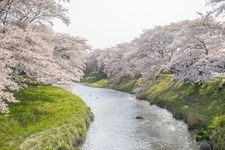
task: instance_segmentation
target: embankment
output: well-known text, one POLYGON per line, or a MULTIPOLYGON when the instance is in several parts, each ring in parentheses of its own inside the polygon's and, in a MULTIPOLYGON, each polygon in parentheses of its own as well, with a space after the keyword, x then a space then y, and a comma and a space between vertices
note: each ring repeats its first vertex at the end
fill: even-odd
POLYGON ((89 109, 81 99, 73 94, 63 89, 57 87, 49 86, 39 86, 31 86, 16 93, 15 94, 16 99, 20 100, 20 103, 10 105, 10 113, 8 116, 0 115, 0 150, 10 150, 21 149, 25 150, 32 149, 64 150, 75 149, 79 149, 78 146, 84 141, 87 129, 92 117, 91 113, 89 109))
POLYGON ((162 74, 156 81, 147 81, 140 78, 135 78, 135 79, 127 77, 120 82, 116 84, 112 83, 105 79, 90 84, 91 86, 98 87, 106 87, 128 92, 135 93, 138 98, 141 99, 148 100, 151 104, 155 104, 172 112, 175 118, 183 120, 188 124, 190 131, 194 133, 195 138, 202 146, 202 148, 210 148, 212 145, 214 150, 224 150, 225 146, 225 81, 222 79, 217 79, 209 83, 197 84, 190 84, 178 82, 174 83, 171 75, 166 75, 162 74))

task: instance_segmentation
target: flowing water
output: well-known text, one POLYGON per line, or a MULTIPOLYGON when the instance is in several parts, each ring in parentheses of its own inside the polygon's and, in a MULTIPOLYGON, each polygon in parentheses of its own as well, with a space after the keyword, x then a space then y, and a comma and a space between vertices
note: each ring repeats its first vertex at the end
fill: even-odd
POLYGON ((196 146, 187 129, 187 125, 183 122, 177 120, 173 118, 171 113, 166 110, 150 104, 145 101, 140 101, 136 99, 134 95, 108 89, 91 88, 80 84, 76 84, 73 88, 73 92, 81 97, 91 109, 94 115, 94 120, 91 124, 90 128, 88 132, 86 141, 81 148, 83 150, 190 150, 197 149, 196 146), (144 119, 137 119, 138 116, 144 119))

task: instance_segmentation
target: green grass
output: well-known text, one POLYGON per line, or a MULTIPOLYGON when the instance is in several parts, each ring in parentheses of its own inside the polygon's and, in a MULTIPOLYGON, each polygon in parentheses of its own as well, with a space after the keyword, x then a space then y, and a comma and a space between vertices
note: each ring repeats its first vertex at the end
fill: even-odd
MULTIPOLYGON (((190 84, 178 82, 176 83, 172 82, 172 76, 167 74, 161 74, 158 79, 158 80, 153 82, 149 81, 153 85, 140 93, 136 93, 138 98, 148 100, 151 104, 155 104, 172 112, 175 118, 183 120, 188 124, 190 130, 194 131, 196 140, 202 143, 206 141, 212 141, 215 150, 223 150, 225 147, 225 83, 224 79, 218 78, 213 81, 209 83, 204 83, 200 85, 196 84, 190 84)), ((131 78, 126 78, 117 84, 108 82, 107 87, 122 91, 128 92, 132 92, 135 88, 148 81, 138 78, 133 79, 131 78)), ((93 82, 92 85, 96 85, 93 82)))
POLYGON ((10 105, 10 113, 8 116, 0 115, 0 150, 13 150, 22 149, 26 150, 30 149, 53 150, 59 149, 64 150, 73 148, 78 150, 78 145, 84 140, 87 126, 90 121, 91 116, 90 111, 85 104, 80 98, 65 90, 60 88, 49 86, 31 86, 26 89, 20 91, 15 94, 16 99, 20 100, 21 102, 17 104, 10 105))
POLYGON ((126 92, 131 93, 133 93, 134 88, 135 89, 141 84, 146 82, 146 80, 144 80, 141 78, 129 78, 129 77, 125 79, 118 83, 114 83, 110 81, 107 79, 102 79, 98 80, 94 77, 86 77, 81 80, 85 83, 87 83, 88 86, 99 88, 110 88, 126 92))
POLYGON ((126 78, 117 84, 113 83, 110 84, 111 88, 121 91, 127 92, 130 93, 134 93, 134 90, 140 85, 146 82, 146 80, 144 80, 141 78, 130 78, 128 77, 126 78))
POLYGON ((100 88, 108 87, 109 85, 109 81, 105 79, 102 79, 93 83, 88 84, 93 87, 100 88))

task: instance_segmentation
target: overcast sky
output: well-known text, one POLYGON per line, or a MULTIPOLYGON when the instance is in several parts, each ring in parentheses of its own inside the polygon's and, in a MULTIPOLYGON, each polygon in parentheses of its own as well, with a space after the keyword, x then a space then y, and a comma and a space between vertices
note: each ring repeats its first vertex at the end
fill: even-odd
POLYGON ((205 0, 72 0, 67 7, 69 8, 69 15, 71 19, 71 23, 68 27, 57 21, 55 24, 54 29, 59 32, 68 33, 77 36, 81 36, 87 39, 93 48, 102 48, 110 46, 116 44, 129 41, 141 34, 144 29, 152 28, 157 25, 163 25, 183 20, 196 18, 198 16, 196 12, 205 10, 205 0))

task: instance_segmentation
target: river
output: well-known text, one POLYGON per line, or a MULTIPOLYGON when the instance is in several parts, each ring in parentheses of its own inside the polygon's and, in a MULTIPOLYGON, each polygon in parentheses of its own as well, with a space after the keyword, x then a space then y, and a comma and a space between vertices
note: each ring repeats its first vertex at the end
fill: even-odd
POLYGON ((94 115, 94 120, 91 124, 90 128, 87 134, 87 138, 85 142, 81 148, 81 150, 194 150, 198 148, 195 143, 191 137, 188 131, 187 126, 183 121, 179 121, 173 118, 171 113, 166 110, 153 105, 150 105, 149 102, 137 100, 134 95, 108 89, 93 88, 85 86, 81 84, 77 84, 71 89, 74 93, 82 98, 91 109, 94 115))

